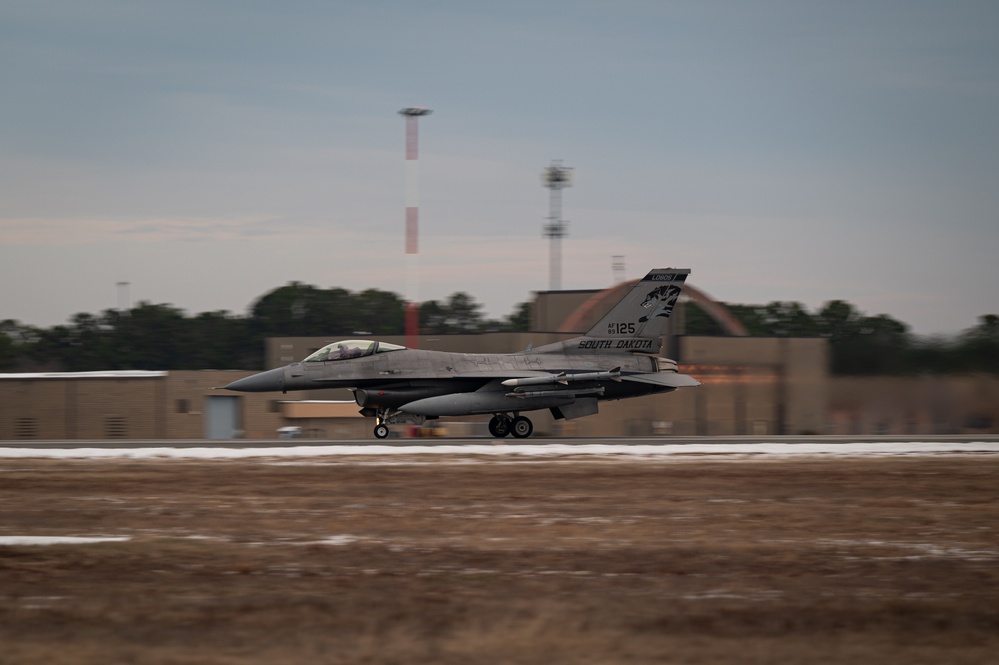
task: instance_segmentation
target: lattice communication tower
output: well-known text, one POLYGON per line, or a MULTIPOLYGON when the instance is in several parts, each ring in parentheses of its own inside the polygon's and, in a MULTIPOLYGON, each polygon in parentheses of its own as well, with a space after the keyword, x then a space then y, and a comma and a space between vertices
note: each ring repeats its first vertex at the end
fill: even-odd
POLYGON ((550 166, 545 169, 542 174, 542 185, 550 190, 549 213, 548 220, 543 226, 543 236, 550 239, 549 291, 561 290, 561 239, 567 236, 567 230, 568 222, 561 218, 561 193, 562 189, 572 186, 572 168, 561 166, 561 160, 553 160, 550 166))

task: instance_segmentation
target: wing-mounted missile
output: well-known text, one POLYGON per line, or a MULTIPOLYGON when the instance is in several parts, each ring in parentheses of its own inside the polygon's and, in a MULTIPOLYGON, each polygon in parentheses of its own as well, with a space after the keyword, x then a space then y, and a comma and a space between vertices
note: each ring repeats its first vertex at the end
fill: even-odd
POLYGON ((547 376, 508 379, 501 382, 503 386, 516 388, 525 386, 555 384, 567 385, 571 382, 582 381, 590 381, 611 380, 621 382, 621 368, 617 367, 609 371, 578 373, 568 373, 564 372, 547 376))
POLYGON ((568 384, 567 374, 563 371, 561 374, 554 375, 504 380, 501 382, 503 386, 512 387, 551 384, 556 383, 564 385, 568 384))
POLYGON ((523 399, 532 398, 560 396, 570 396, 574 398, 582 396, 596 395, 601 396, 605 393, 605 387, 593 387, 595 388, 571 389, 557 389, 545 390, 525 391, 518 389, 513 392, 506 393, 506 397, 514 397, 523 399))

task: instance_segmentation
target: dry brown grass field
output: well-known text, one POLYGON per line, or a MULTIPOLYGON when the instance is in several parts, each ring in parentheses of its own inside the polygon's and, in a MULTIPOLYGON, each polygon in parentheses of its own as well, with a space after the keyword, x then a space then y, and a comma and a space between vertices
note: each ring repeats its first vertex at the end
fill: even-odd
POLYGON ((0 545, 0 663, 92 664, 125 663, 461 663, 999 663, 999 458, 948 456, 942 457, 768 461, 619 461, 591 459, 528 461, 426 458, 289 461, 116 461, 6 460, 0 463, 0 536, 115 536, 128 540, 90 544, 0 545))

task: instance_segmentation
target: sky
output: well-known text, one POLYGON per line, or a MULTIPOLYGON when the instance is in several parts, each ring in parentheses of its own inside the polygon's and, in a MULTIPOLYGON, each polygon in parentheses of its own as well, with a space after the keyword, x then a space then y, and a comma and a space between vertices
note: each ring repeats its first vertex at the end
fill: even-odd
POLYGON ((0 318, 45 327, 138 301, 172 304, 191 314, 224 309, 243 316, 259 296, 292 281, 353 290, 380 288, 425 301, 467 291, 496 319, 549 285, 549 242, 541 236, 550 201, 540 174, 554 159, 573 169, 573 186, 563 191, 562 288, 595 290, 614 283, 613 256, 624 256, 626 279, 659 267, 691 268, 690 283, 721 301, 744 304, 797 300, 813 310, 832 299, 846 299, 867 315, 889 314, 922 335, 959 332, 999 309, 999 8, 994 0, 838 0, 640 0, 454 1, 300 0, 5 0, 0 6, 0 318), (418 289, 408 286, 404 240, 405 122, 396 112, 414 105, 434 110, 420 121, 420 241, 418 289))

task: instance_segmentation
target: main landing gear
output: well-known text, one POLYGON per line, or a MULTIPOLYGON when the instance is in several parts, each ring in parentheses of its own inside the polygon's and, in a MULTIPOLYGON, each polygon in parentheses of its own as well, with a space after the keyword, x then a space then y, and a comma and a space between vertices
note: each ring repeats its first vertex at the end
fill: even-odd
POLYGON ((511 434, 516 438, 528 438, 533 432, 533 424, 529 418, 519 415, 513 418, 505 414, 497 414, 489 421, 488 428, 491 435, 497 438, 503 438, 511 434))
MULTIPOLYGON (((497 438, 503 438, 511 435, 515 438, 529 438, 533 432, 533 422, 526 417, 517 415, 513 417, 506 414, 498 414, 489 420, 488 428, 491 435, 497 438)), ((377 415, 377 423, 373 431, 376 439, 385 439, 391 434, 387 423, 402 420, 397 414, 390 413, 388 409, 381 409, 377 415)), ((406 420, 417 420, 416 418, 410 417, 406 420)))

